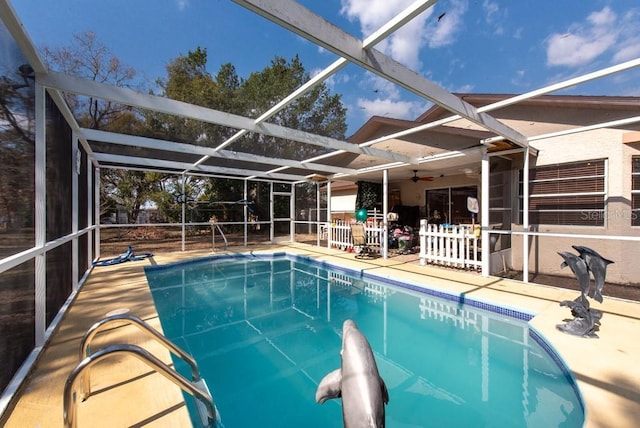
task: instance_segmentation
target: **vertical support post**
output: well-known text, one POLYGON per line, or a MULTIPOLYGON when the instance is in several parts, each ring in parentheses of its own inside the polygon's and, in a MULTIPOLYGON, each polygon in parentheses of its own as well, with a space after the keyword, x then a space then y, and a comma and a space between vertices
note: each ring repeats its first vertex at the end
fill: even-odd
POLYGON ((321 232, 322 228, 320 226, 320 211, 321 207, 320 202, 321 195, 320 188, 320 182, 316 181, 316 226, 317 246, 320 246, 321 236, 321 232))
POLYGON ((95 221, 96 226, 94 255, 97 260, 100 257, 101 253, 100 245, 101 241, 100 210, 101 196, 100 190, 101 186, 101 175, 100 168, 95 168, 94 193, 95 194, 94 199, 93 213, 95 221))
POLYGON ((182 173, 181 192, 181 196, 182 194, 181 201, 181 251, 185 252, 186 230, 185 224, 186 218, 186 195, 185 191, 186 187, 186 174, 182 173))
MULTIPOLYGON (((36 82, 35 89, 35 247, 42 249, 46 242, 46 95, 44 86, 36 82)), ((35 347, 43 346, 46 327, 46 253, 42 252, 35 257, 35 347)))
MULTIPOLYGON (((78 199, 78 178, 80 173, 81 163, 81 154, 78 147, 78 138, 75 132, 72 133, 71 150, 70 156, 71 158, 71 164, 74 168, 70 171, 72 187, 72 206, 71 210, 72 222, 72 233, 77 233, 79 228, 78 223, 78 212, 79 208, 78 199)), ((71 240, 72 248, 72 289, 77 291, 78 285, 79 262, 78 251, 78 237, 76 236, 71 240)))
POLYGON ((290 197, 290 240, 291 242, 295 242, 295 184, 291 184, 290 197))
POLYGON ((248 233, 248 180, 245 179, 244 182, 243 197, 245 202, 243 211, 244 213, 244 246, 247 247, 248 233))
POLYGON ((487 278, 490 274, 490 248, 489 217, 490 207, 489 186, 490 172, 489 155, 485 147, 483 151, 481 163, 481 196, 480 200, 481 210, 480 220, 481 226, 481 240, 482 244, 481 265, 481 275, 487 278))
MULTIPOLYGON (((87 205, 86 209, 87 219, 87 225, 93 227, 95 224, 92 214, 94 211, 95 198, 93 198, 93 184, 94 174, 93 163, 88 157, 86 166, 87 174, 87 205)), ((91 267, 91 262, 94 260, 93 255, 93 237, 94 237, 96 228, 92 228, 90 232, 87 235, 87 259, 88 265, 82 268, 87 269, 91 267)))
POLYGON ((331 248, 332 234, 333 233, 332 229, 331 206, 331 183, 330 179, 327 183, 327 220, 328 226, 327 230, 328 230, 327 244, 327 248, 331 248))
POLYGON ((381 248, 383 260, 388 258, 388 170, 384 168, 383 173, 383 216, 381 240, 381 248))
POLYGON ((523 261, 523 277, 522 279, 524 283, 529 283, 529 206, 529 166, 530 162, 529 155, 529 149, 527 146, 524 151, 523 180, 523 233, 523 255, 522 253, 523 261))
POLYGON ((270 242, 273 243, 275 235, 274 232, 274 228, 275 224, 274 219, 274 186, 272 180, 270 183, 269 181, 270 187, 269 210, 270 233, 270 242))

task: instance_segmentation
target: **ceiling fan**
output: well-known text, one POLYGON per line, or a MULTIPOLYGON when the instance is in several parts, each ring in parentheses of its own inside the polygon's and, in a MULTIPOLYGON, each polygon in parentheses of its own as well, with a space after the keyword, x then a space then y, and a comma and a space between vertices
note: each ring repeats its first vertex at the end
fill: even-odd
POLYGON ((418 177, 417 174, 417 170, 413 170, 414 174, 414 176, 410 178, 411 181, 415 183, 416 183, 419 181, 432 181, 434 177, 418 177))

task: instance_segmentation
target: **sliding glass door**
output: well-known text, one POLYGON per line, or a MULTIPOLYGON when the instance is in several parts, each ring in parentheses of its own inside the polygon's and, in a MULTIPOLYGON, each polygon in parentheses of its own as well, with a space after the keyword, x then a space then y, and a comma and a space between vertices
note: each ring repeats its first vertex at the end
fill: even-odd
POLYGON ((456 224, 468 224, 472 223, 472 213, 467 210, 467 197, 477 198, 478 193, 477 186, 464 186, 462 187, 454 187, 435 189, 426 189, 426 198, 427 218, 434 222, 456 224))

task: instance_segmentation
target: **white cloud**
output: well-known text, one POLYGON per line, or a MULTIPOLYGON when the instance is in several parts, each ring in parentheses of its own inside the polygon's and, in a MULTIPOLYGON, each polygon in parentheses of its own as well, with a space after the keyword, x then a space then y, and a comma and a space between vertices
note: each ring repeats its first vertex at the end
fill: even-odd
POLYGON ((367 116, 372 116, 374 115, 388 117, 399 119, 405 119, 412 120, 425 111, 425 104, 416 102, 400 101, 396 101, 389 99, 382 99, 378 98, 374 99, 369 99, 359 98, 357 104, 360 109, 365 111, 367 116))
POLYGON ((569 27, 567 32, 553 34, 547 38, 547 64, 551 66, 560 66, 575 67, 587 64, 606 53, 610 53, 613 60, 619 61, 636 57, 639 51, 637 47, 640 36, 640 28, 637 24, 638 20, 638 14, 636 10, 632 10, 619 17, 610 7, 606 6, 602 10, 591 13, 584 22, 574 23, 569 27))
POLYGON ((521 39, 524 29, 523 27, 518 27, 513 33, 512 37, 516 39, 521 39))
POLYGON ((176 3, 178 7, 178 10, 181 11, 185 10, 189 5, 189 0, 177 0, 176 3))
POLYGON ((430 48, 436 48, 453 44, 463 25, 463 18, 468 8, 468 0, 451 0, 444 12, 447 13, 435 25, 431 25, 427 27, 423 37, 430 48))
POLYGON ((640 38, 636 38, 631 40, 623 46, 614 54, 613 59, 616 62, 623 62, 631 60, 640 57, 640 38))
POLYGON ((549 45, 547 51, 547 63, 552 66, 580 66, 588 63, 608 50, 615 41, 615 36, 612 34, 599 38, 570 34, 563 35, 555 34, 549 38, 549 45))
POLYGON ((493 28, 494 34, 498 35, 502 35, 506 32, 502 24, 504 18, 506 18, 506 11, 500 9, 498 3, 488 0, 484 0, 482 6, 485 15, 485 19, 486 25, 493 28))
MULTIPOLYGON (((413 69, 419 69, 421 65, 419 58, 420 50, 426 46, 433 48, 445 46, 454 42, 456 35, 462 24, 462 15, 466 12, 468 0, 451 0, 447 6, 446 15, 438 21, 433 15, 435 10, 431 7, 375 47, 405 65, 413 69)), ((369 35, 411 4, 414 0, 342 0, 342 6, 341 13, 351 20, 359 22, 364 37, 369 35)))
MULTIPOLYGON (((335 89, 337 85, 348 84, 350 80, 350 75, 345 73, 341 73, 332 75, 323 81, 327 87, 333 90, 335 89)), ((314 69, 310 74, 311 77, 314 77, 324 69, 314 69)))
POLYGON ((453 92, 458 93, 472 93, 473 89, 474 89, 474 85, 470 84, 467 84, 460 86, 453 91, 453 92))
POLYGON ((516 87, 523 87, 527 86, 529 82, 525 81, 526 72, 524 69, 520 69, 515 72, 515 76, 510 80, 511 84, 516 87))
POLYGON ((613 55, 613 60, 616 62, 621 62, 631 60, 640 57, 640 29, 638 25, 640 21, 640 10, 636 9, 633 9, 626 12, 621 19, 620 32, 625 36, 621 38, 616 50, 613 55))
POLYGON ((497 3, 489 0, 484 0, 482 6, 485 12, 487 22, 493 22, 495 17, 499 10, 499 7, 497 3))
MULTIPOLYGON (((427 102, 419 101, 411 102, 402 100, 402 94, 400 88, 385 79, 371 73, 366 73, 365 77, 359 81, 359 86, 365 91, 371 91, 372 98, 359 97, 356 102, 358 110, 362 112, 365 117, 375 115, 400 119, 407 119, 411 120, 423 113, 426 109, 427 102)), ((367 93, 362 91, 359 93, 367 93)))

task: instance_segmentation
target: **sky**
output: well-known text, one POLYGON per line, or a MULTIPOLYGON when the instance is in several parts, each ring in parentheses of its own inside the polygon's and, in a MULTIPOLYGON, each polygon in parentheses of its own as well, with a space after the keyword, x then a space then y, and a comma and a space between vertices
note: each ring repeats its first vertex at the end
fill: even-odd
MULTIPOLYGON (((451 92, 519 94, 640 57, 640 3, 636 0, 542 0, 538 1, 506 0, 441 0, 375 48, 451 92)), ((338 59, 335 55, 228 0, 120 0, 102 1, 64 0, 9 0, 37 48, 71 46, 74 36, 90 30, 123 63, 134 68, 140 81, 152 88, 156 79, 166 77, 166 66, 172 59, 201 47, 207 49, 209 73, 216 74, 222 64, 233 63, 240 78, 269 66, 276 55, 291 60, 296 54, 312 76, 338 59)), ((352 134, 374 115, 413 120, 432 106, 429 102, 354 65, 349 65, 326 81, 332 92, 340 94, 347 109, 348 135, 352 134)), ((363 39, 411 4, 413 0, 298 0, 301 4, 357 38, 363 39)), ((557 94, 640 96, 640 70, 632 70, 565 90, 557 94)))

